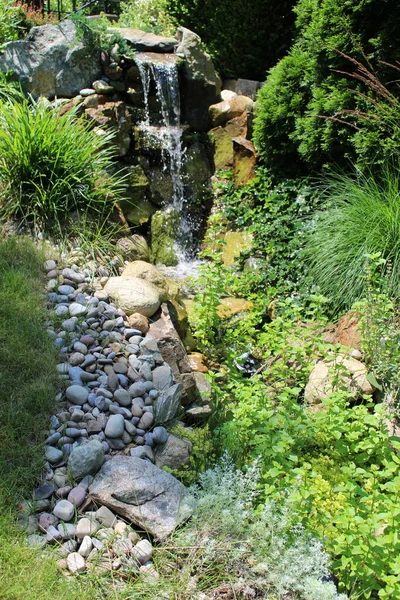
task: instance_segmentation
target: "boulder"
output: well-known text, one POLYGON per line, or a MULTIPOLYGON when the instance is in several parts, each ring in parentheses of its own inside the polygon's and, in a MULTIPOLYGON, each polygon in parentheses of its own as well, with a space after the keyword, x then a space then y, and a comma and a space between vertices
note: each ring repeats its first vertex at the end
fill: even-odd
POLYGON ((223 240, 224 244, 222 254, 222 260, 225 267, 229 267, 233 266, 236 258, 240 256, 241 252, 248 251, 251 247, 253 238, 251 234, 245 231, 229 231, 225 233, 223 240))
POLYGON ((338 344, 361 351, 360 315, 354 311, 349 311, 338 320, 337 325, 332 327, 331 331, 325 335, 325 339, 331 343, 338 344))
POLYGON ((120 238, 116 244, 117 250, 122 254, 123 258, 131 261, 138 260, 143 260, 148 262, 150 259, 150 251, 146 240, 142 235, 134 234, 129 237, 120 238))
POLYGON ((253 111, 254 103, 251 99, 245 96, 236 96, 230 99, 220 102, 209 107, 209 114, 213 128, 224 124, 233 119, 240 116, 244 113, 249 113, 253 111))
POLYGON ((191 514, 190 497, 187 489, 176 479, 170 474, 160 469, 147 460, 119 455, 106 462, 96 476, 89 489, 89 493, 93 501, 105 506, 146 531, 160 540, 164 539, 185 519, 191 514))
POLYGON ((192 139, 185 147, 184 152, 184 159, 182 173, 185 184, 185 196, 189 199, 188 206, 190 213, 191 225, 191 229, 193 229, 202 222, 208 209, 207 202, 211 198, 212 194, 211 177, 213 173, 209 153, 212 150, 200 142, 192 139))
POLYGON ((178 37, 179 43, 176 49, 176 54, 184 59, 183 68, 183 106, 184 120, 196 131, 206 131, 209 129, 210 121, 208 113, 208 107, 220 100, 221 83, 210 56, 204 50, 200 37, 193 32, 183 27, 178 27, 178 37))
POLYGON ((115 102, 107 102, 95 108, 87 108, 84 113, 85 119, 95 126, 97 132, 101 135, 105 131, 113 133, 112 145, 114 146, 118 156, 122 157, 128 154, 131 143, 132 121, 130 111, 125 103, 121 101, 115 102))
POLYGON ((104 460, 104 448, 100 441, 96 440, 91 440, 73 449, 68 461, 68 468, 75 480, 83 479, 87 475, 92 475, 96 473, 101 466, 104 460))
POLYGON ((207 373, 209 368, 205 365, 207 360, 205 355, 199 352, 193 352, 188 355, 189 364, 193 372, 207 373))
POLYGON ((150 334, 157 342, 159 349, 164 360, 171 367, 174 378, 177 382, 182 384, 182 404, 186 405, 196 399, 196 386, 192 371, 185 348, 174 326, 169 313, 167 305, 163 304, 161 308, 161 317, 150 325, 150 334))
POLYGON ((310 405, 318 405, 334 391, 345 388, 350 397, 358 397, 361 395, 373 395, 374 389, 368 380, 367 366, 352 357, 340 356, 332 360, 318 361, 310 374, 305 390, 304 398, 306 403, 310 405))
POLYGON ((181 406, 182 388, 183 387, 181 383, 177 383, 166 390, 161 392, 157 399, 153 402, 154 416, 156 425, 162 425, 170 423, 174 420, 181 406))
POLYGON ((140 260, 136 260, 127 264, 121 275, 123 276, 136 277, 142 279, 151 283, 159 289, 160 293, 160 297, 162 301, 165 301, 168 295, 168 283, 166 277, 152 264, 140 260))
POLYGON ((221 319, 227 319, 231 317, 244 311, 250 310, 253 306, 253 302, 241 298, 229 297, 221 298, 221 302, 217 309, 218 315, 221 319))
POLYGON ((202 372, 196 372, 193 374, 196 384, 198 397, 203 404, 207 404, 211 401, 212 388, 210 383, 202 372))
POLYGON ((248 129, 248 115, 244 112, 243 114, 229 121, 223 126, 216 127, 209 131, 209 135, 213 146, 214 156, 214 165, 216 170, 229 167, 233 165, 233 138, 238 137, 247 137, 248 129))
POLYGON ((139 313, 147 317, 151 317, 158 309, 161 302, 159 289, 149 282, 137 277, 120 276, 118 277, 111 277, 106 284, 104 290, 118 305, 118 307, 128 315, 135 313, 139 313))
POLYGON ((87 41, 78 36, 75 24, 71 21, 64 21, 56 25, 49 24, 32 28, 25 40, 11 42, 6 45, 4 52, 0 58, 0 68, 2 72, 12 71, 21 83, 24 91, 31 94, 35 97, 44 96, 51 98, 56 96, 70 98, 76 96, 82 88, 91 88, 92 82, 100 77, 101 71, 99 51, 91 48, 87 41))
POLYGON ((258 91, 262 88, 263 83, 255 80, 242 79, 240 78, 235 80, 224 80, 223 83, 224 91, 230 91, 239 95, 243 95, 249 97, 255 102, 258 91))
POLYGON ((108 30, 111 35, 119 34, 124 39, 134 48, 139 51, 144 51, 160 53, 172 53, 179 42, 175 39, 157 35, 137 29, 129 28, 115 28, 113 27, 108 30))
POLYGON ((192 444, 188 439, 169 434, 168 440, 161 446, 157 446, 155 453, 155 463, 157 467, 162 468, 167 467, 175 470, 179 470, 186 466, 189 463, 192 450, 192 444))
POLYGON ((192 371, 186 351, 173 324, 166 304, 162 304, 161 311, 161 317, 150 325, 150 334, 156 341, 164 361, 171 367, 174 378, 181 373, 191 373, 192 371))
POLYGON ((237 137, 233 139, 233 177, 236 186, 244 185, 256 176, 256 172, 255 168, 257 163, 257 155, 253 144, 248 140, 242 137, 237 137))

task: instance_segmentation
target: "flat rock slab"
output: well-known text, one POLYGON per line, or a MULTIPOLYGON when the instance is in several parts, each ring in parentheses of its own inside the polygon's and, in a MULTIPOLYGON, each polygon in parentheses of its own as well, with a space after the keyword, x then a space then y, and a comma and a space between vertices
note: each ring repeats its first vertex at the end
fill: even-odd
POLYGON ((173 52, 178 43, 176 39, 172 38, 168 38, 151 33, 136 29, 128 28, 113 28, 109 30, 112 33, 116 33, 120 35, 131 45, 138 50, 169 53, 173 52))
POLYGON ((136 457, 114 456, 110 461, 106 462, 98 473, 89 489, 89 493, 94 501, 107 507, 148 532, 159 540, 165 539, 181 522, 189 517, 191 513, 192 500, 187 489, 172 475, 158 468, 148 461, 136 457))

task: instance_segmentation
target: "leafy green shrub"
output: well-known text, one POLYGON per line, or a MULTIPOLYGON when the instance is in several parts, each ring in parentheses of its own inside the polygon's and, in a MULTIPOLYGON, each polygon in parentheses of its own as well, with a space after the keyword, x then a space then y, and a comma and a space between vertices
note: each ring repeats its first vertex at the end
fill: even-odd
POLYGON ((305 265, 301 258, 301 252, 309 219, 320 204, 320 194, 312 187, 307 179, 293 180, 286 180, 276 185, 272 185, 266 171, 260 168, 257 173, 257 177, 246 186, 236 189, 232 186, 228 186, 223 199, 223 212, 231 227, 247 231, 253 235, 253 242, 249 251, 243 253, 238 263, 244 265, 247 258, 255 259, 255 268, 247 270, 243 280, 243 292, 254 294, 268 289, 272 297, 277 292, 281 295, 287 292, 298 291, 305 276, 305 265))
POLYGON ((389 295, 398 297, 400 292, 400 240, 398 234, 400 223, 399 205, 400 191, 400 178, 397 171, 386 168, 383 178, 378 179, 370 174, 364 174, 357 172, 355 176, 341 174, 331 177, 323 184, 327 200, 330 204, 328 209, 316 215, 314 225, 307 233, 304 256, 308 262, 310 275, 323 294, 331 299, 335 310, 347 308, 366 295, 366 282, 365 273, 369 254, 381 253, 384 260, 381 265, 381 270, 387 281, 389 295))
POLYGON ((121 13, 118 22, 118 27, 131 27, 140 29, 160 35, 174 35, 176 28, 167 10, 167 0, 129 0, 131 1, 121 3, 121 13))
POLYGON ((72 110, 62 116, 58 110, 50 110, 42 100, 32 105, 25 102, 0 107, 0 178, 1 188, 0 213, 3 218, 15 218, 46 229, 61 227, 61 223, 71 211, 90 212, 103 216, 109 214, 119 194, 121 183, 107 172, 112 162, 113 151, 111 146, 112 136, 108 134, 99 135, 78 119, 72 110))
POLYGON ((382 119, 386 110, 379 107, 387 104, 367 78, 349 77, 343 73, 351 73, 355 66, 348 57, 358 58, 373 73, 372 63, 379 66, 381 77, 394 80, 389 67, 379 61, 396 62, 400 57, 400 44, 397 32, 399 24, 397 6, 394 0, 379 0, 344 2, 333 0, 300 0, 295 9, 298 34, 290 51, 271 71, 265 85, 259 93, 254 138, 262 160, 275 176, 293 175, 294 170, 300 173, 309 172, 332 162, 343 165, 359 157, 366 163, 395 151, 393 145, 399 146, 399 137, 390 143, 383 132, 382 119), (369 125, 354 123, 354 111, 371 115, 369 125))
POLYGON ((240 77, 263 80, 267 71, 285 53, 291 41, 293 20, 291 9, 294 3, 292 0, 283 0, 278 3, 267 0, 256 0, 250 4, 235 0, 220 0, 217 4, 211 0, 167 0, 168 11, 175 19, 177 23, 195 31, 206 45, 214 60, 217 69, 226 77, 240 77))

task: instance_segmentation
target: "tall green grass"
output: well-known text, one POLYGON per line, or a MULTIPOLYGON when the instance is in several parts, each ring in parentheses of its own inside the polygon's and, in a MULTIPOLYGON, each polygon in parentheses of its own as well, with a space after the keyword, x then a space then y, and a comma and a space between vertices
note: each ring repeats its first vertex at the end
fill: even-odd
POLYGON ((400 175, 397 169, 386 167, 379 179, 371 174, 358 172, 354 175, 337 174, 330 177, 322 186, 327 208, 316 214, 314 222, 306 237, 304 256, 308 264, 311 278, 325 296, 330 297, 335 311, 348 308, 356 301, 365 296, 366 290, 366 270, 368 255, 379 254, 383 257, 382 273, 386 280, 389 294, 395 297, 400 297, 400 175))
POLYGON ((53 343, 45 329, 44 323, 46 319, 45 300, 43 293, 44 284, 42 268, 43 256, 28 239, 9 239, 0 242, 0 494, 7 500, 11 501, 30 490, 40 472, 43 460, 43 444, 48 423, 47 418, 53 409, 57 387, 56 368, 56 356, 53 343))
POLYGON ((72 211, 91 212, 103 218, 110 213, 121 192, 121 179, 109 173, 113 156, 112 135, 108 133, 100 135, 85 122, 78 119, 73 109, 62 115, 58 109, 50 110, 44 101, 30 104, 26 100, 20 103, 0 105, 0 216, 7 219, 18 219, 45 230, 62 230, 63 223, 72 211))

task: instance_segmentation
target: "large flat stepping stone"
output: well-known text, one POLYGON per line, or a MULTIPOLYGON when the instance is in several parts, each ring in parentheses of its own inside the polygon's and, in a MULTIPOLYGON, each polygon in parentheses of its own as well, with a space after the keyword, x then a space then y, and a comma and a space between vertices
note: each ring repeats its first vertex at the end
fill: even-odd
POLYGON ((89 489, 89 493, 94 501, 107 507, 136 525, 142 528, 159 540, 163 540, 184 520, 190 516, 193 503, 188 491, 176 478, 145 460, 136 457, 114 456, 110 461, 106 462, 98 473, 89 489))

